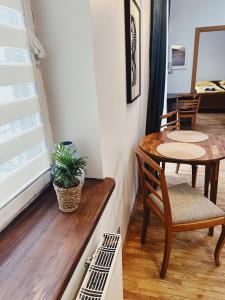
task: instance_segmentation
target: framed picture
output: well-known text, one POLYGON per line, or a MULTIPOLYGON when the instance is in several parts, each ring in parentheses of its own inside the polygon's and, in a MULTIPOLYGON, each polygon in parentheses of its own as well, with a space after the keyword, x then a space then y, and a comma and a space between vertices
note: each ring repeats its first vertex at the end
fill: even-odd
POLYGON ((186 67, 186 48, 187 50, 186 46, 182 45, 171 45, 170 48, 170 56, 171 68, 174 69, 185 69, 186 67))
POLYGON ((135 0, 125 0, 125 21, 126 55, 126 70, 127 92, 127 103, 131 103, 139 97, 141 93, 141 43, 140 39, 141 31, 141 23, 140 8, 135 0))

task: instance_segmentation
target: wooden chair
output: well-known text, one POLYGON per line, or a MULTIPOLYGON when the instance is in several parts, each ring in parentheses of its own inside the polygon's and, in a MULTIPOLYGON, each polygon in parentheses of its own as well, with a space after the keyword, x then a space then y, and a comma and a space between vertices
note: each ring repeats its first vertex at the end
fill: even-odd
POLYGON ((176 101, 176 109, 178 112, 179 119, 181 125, 183 119, 188 120, 188 118, 191 122, 191 130, 195 130, 196 128, 196 123, 197 115, 199 108, 201 96, 198 94, 187 94, 185 95, 178 95, 176 101))
MULTIPOLYGON (((160 128, 166 131, 179 130, 180 128, 180 123, 179 112, 180 111, 176 110, 174 111, 173 111, 161 116, 160 119, 162 120, 166 119, 168 123, 164 123, 160 128), (168 119, 172 119, 170 120, 168 122, 168 119)), ((192 187, 195 187, 196 185, 197 176, 198 166, 196 165, 192 165, 192 187)), ((178 163, 176 167, 176 173, 180 172, 179 171, 180 164, 178 163)), ((162 167, 165 171, 165 162, 162 162, 162 167)))
POLYGON ((165 278, 169 262, 173 235, 173 232, 191 231, 204 228, 208 228, 219 225, 222 225, 222 230, 214 252, 214 257, 216 266, 220 266, 219 256, 225 241, 225 212, 218 207, 187 184, 181 184, 168 189, 163 169, 139 148, 136 148, 135 153, 136 153, 139 169, 141 188, 143 199, 144 210, 143 213, 143 223, 141 237, 141 243, 144 244, 146 240, 147 227, 149 223, 150 209, 158 219, 161 221, 165 228, 165 242, 164 255, 160 275, 161 278, 165 278))
POLYGON ((178 114, 178 110, 176 110, 171 112, 170 112, 161 116, 160 117, 161 120, 167 119, 167 123, 164 123, 160 128, 166 131, 180 130, 180 120, 178 114), (170 120, 168 122, 168 119, 172 119, 170 120))
MULTIPOLYGON (((191 130, 196 130, 196 121, 200 103, 201 95, 197 94, 185 94, 181 95, 178 95, 176 101, 176 108, 178 112, 178 116, 180 123, 180 128, 182 128, 182 120, 190 120, 191 122, 191 130)), ((196 183, 198 167, 198 166, 193 164, 192 169, 193 180, 195 180, 195 185, 196 183)), ((177 164, 176 171, 177 175, 179 171, 180 164, 177 164)))

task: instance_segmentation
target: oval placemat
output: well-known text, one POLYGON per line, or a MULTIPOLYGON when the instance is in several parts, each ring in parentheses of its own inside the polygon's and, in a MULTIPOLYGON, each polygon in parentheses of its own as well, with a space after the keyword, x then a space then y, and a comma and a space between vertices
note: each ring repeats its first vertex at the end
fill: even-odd
POLYGON ((183 142, 190 143, 199 142, 208 140, 208 136, 205 134, 201 132, 194 131, 188 130, 174 130, 176 131, 169 132, 167 135, 168 138, 175 141, 179 142, 183 142))
POLYGON ((206 153, 205 149, 197 145, 186 143, 174 142, 176 143, 167 143, 159 145, 157 148, 158 153, 166 157, 171 158, 185 160, 196 159, 201 157, 205 155, 206 153))

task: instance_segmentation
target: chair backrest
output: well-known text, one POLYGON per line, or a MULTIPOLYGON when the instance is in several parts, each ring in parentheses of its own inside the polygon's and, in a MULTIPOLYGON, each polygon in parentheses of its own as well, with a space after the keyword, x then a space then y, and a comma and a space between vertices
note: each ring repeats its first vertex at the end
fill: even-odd
POLYGON ((200 102, 201 96, 198 94, 191 94, 187 95, 178 95, 176 101, 176 108, 178 112, 178 117, 181 123, 183 119, 191 119, 191 126, 192 130, 195 130, 197 114, 199 109, 200 102))
POLYGON ((167 120, 167 123, 164 123, 160 128, 166 131, 179 130, 180 128, 180 121, 178 115, 178 110, 177 110, 170 112, 161 116, 160 117, 161 120, 167 119, 170 119, 169 121, 167 120))
POLYGON ((188 95, 178 95, 176 101, 176 108, 180 116, 184 114, 184 115, 197 114, 199 108, 201 96, 199 94, 193 95, 195 94, 190 94, 188 95))
POLYGON ((135 152, 137 159, 139 171, 141 188, 142 193, 144 202, 144 206, 147 203, 158 217, 169 227, 172 223, 172 218, 168 192, 164 170, 142 150, 138 146, 135 150, 135 152), (158 202, 160 201, 163 206, 164 214, 160 209, 156 202, 158 202))

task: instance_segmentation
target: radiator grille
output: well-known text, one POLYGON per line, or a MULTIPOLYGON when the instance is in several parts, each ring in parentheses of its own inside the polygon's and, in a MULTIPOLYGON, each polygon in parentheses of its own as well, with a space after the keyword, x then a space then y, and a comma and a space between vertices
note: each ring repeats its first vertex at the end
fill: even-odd
POLYGON ((94 255, 90 266, 88 270, 79 293, 76 300, 101 300, 105 289, 110 270, 114 263, 120 241, 120 235, 114 234, 105 233, 94 255))

